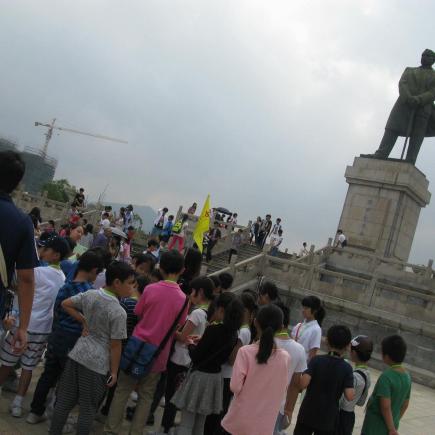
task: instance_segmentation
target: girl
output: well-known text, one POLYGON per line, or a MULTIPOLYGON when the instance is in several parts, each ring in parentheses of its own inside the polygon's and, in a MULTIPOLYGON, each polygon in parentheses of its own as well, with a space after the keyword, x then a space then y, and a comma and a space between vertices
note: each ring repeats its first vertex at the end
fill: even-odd
POLYGON ((292 338, 303 346, 306 352, 307 362, 316 355, 320 347, 322 334, 321 325, 326 313, 319 298, 315 296, 307 296, 302 301, 302 314, 304 318, 303 322, 296 325, 292 331, 292 338))
POLYGON ((223 293, 216 299, 216 308, 212 322, 207 328, 196 346, 191 346, 190 355, 192 362, 192 368, 179 390, 174 395, 172 402, 182 412, 181 422, 176 435, 202 435, 204 431, 204 425, 207 414, 219 414, 222 410, 223 386, 221 370, 221 366, 229 357, 237 342, 238 332, 242 324, 244 310, 241 302, 231 293, 223 293))
POLYGON ((84 228, 84 233, 80 240, 80 244, 86 248, 89 249, 92 245, 94 239, 93 232, 93 225, 91 224, 87 224, 84 228))
POLYGON ((239 349, 234 365, 230 387, 235 396, 222 423, 223 428, 228 432, 234 435, 261 435, 272 434, 281 403, 286 391, 289 373, 290 359, 286 351, 276 348, 274 341, 274 335, 282 328, 283 320, 282 311, 276 306, 271 304, 261 308, 255 320, 255 324, 260 337, 259 343, 245 346, 239 349))
POLYGON ((187 320, 182 330, 176 332, 175 336, 176 340, 173 353, 167 367, 167 380, 165 396, 165 409, 162 420, 163 433, 168 433, 170 429, 174 424, 176 412, 176 408, 170 401, 175 392, 180 380, 187 371, 191 363, 191 359, 189 355, 188 344, 193 344, 193 340, 202 336, 205 330, 207 322, 207 311, 210 304, 214 297, 213 292, 213 283, 210 278, 204 276, 193 279, 190 285, 191 288, 190 303, 196 307, 187 318, 187 320))
POLYGON ((185 239, 186 235, 186 231, 188 226, 188 214, 183 214, 182 218, 173 225, 172 230, 172 237, 169 243, 168 248, 170 250, 174 249, 178 243, 178 250, 181 254, 183 252, 185 239))

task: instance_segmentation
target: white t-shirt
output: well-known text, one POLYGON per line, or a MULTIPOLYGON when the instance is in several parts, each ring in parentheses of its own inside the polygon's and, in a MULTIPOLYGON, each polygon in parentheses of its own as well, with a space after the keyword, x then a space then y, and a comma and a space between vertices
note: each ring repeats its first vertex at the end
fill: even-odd
POLYGON ((109 228, 110 226, 110 220, 108 219, 102 219, 100 223, 101 228, 100 229, 99 233, 103 233, 105 228, 109 228))
MULTIPOLYGON (((242 327, 239 331, 238 338, 241 342, 243 347, 244 346, 250 344, 251 338, 251 332, 248 326, 242 326, 242 327)), ((228 379, 232 377, 233 366, 227 363, 221 366, 222 374, 223 378, 227 378, 228 379)))
MULTIPOLYGON (((202 336, 205 330, 207 322, 207 311, 201 308, 197 308, 187 317, 187 321, 191 321, 195 326, 194 330, 192 331, 191 335, 195 335, 202 336)), ((188 348, 186 344, 176 340, 174 348, 174 352, 170 360, 175 364, 187 367, 191 364, 191 359, 189 355, 188 348)))
MULTIPOLYGON (((275 342, 277 347, 282 349, 286 351, 290 356, 289 377, 289 382, 291 382, 292 377, 294 373, 300 373, 304 372, 307 368, 306 355, 305 350, 303 346, 292 339, 287 339, 275 338, 275 342)), ((281 414, 284 414, 284 410, 286 399, 285 397, 280 410, 281 414)))
POLYGON ((292 331, 292 338, 303 346, 305 350, 307 360, 310 350, 316 348, 320 348, 322 332, 317 320, 313 320, 308 322, 304 321, 305 322, 297 324, 292 331))
POLYGON ((35 283, 35 290, 30 320, 28 327, 28 332, 40 333, 42 334, 51 332, 53 319, 53 309, 56 298, 60 288, 65 284, 65 275, 61 270, 50 266, 45 267, 38 267, 34 269, 35 283))

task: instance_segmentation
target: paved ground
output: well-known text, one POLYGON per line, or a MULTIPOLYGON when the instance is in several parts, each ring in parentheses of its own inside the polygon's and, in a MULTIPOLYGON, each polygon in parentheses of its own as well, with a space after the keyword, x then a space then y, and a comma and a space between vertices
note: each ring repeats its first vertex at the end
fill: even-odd
MULTIPOLYGON (((402 420, 400 428, 400 435, 431 435, 435 434, 435 390, 414 383, 410 407, 402 420)), ((14 397, 14 393, 4 392, 0 398, 0 435, 24 435, 33 434, 38 435, 47 434, 48 428, 47 422, 36 425, 30 425, 25 422, 25 417, 21 418, 13 418, 8 411, 8 407, 10 400, 14 397)), ((363 418, 363 409, 357 409, 357 424, 354 433, 359 434, 363 418)), ((35 384, 33 379, 30 391, 24 405, 27 412, 29 405, 35 384)), ((102 434, 102 425, 96 421, 93 434, 102 434)), ((372 369, 372 377, 375 382, 379 375, 379 371, 372 369)), ((154 428, 148 427, 143 429, 145 434, 154 428)), ((126 422, 124 434, 128 433, 128 425, 126 422)), ((291 435, 293 426, 287 431, 291 435)), ((35 373, 37 379, 40 369, 35 373)), ((158 412, 160 417, 161 412, 161 408, 158 412)), ((160 421, 158 417, 156 421, 160 421)))

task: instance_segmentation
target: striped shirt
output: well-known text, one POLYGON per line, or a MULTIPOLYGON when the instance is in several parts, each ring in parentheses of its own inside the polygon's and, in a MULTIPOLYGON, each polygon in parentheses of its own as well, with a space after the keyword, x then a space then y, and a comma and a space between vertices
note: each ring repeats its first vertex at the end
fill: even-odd
POLYGON ((125 298, 120 298, 120 304, 127 314, 127 337, 131 336, 136 325, 138 320, 137 316, 134 314, 134 310, 137 303, 137 299, 129 297, 125 298))

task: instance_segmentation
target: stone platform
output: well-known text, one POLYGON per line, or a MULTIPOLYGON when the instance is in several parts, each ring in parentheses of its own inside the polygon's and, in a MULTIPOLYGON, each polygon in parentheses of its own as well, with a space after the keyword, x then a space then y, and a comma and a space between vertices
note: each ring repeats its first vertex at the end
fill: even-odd
MULTIPOLYGON (((427 435, 432 433, 435 426, 435 391, 424 386, 413 383, 412 389, 410 406, 401 423, 399 431, 401 435, 427 435)), ((42 368, 38 368, 35 372, 35 376, 32 382, 30 390, 25 400, 24 408, 26 412, 24 418, 15 418, 10 415, 8 411, 9 402, 14 398, 14 393, 3 392, 0 398, 0 435, 46 435, 48 431, 48 425, 46 422, 35 425, 30 425, 25 422, 25 417, 27 414, 35 385, 42 368)), ((364 416, 364 408, 358 407, 357 412, 356 426, 354 433, 359 433, 364 416)), ((103 435, 102 424, 95 421, 93 434, 103 435)), ((372 380, 373 386, 380 373, 378 370, 371 369, 372 380)), ((156 421, 159 422, 161 418, 162 408, 159 408, 156 414, 156 421)), ((156 430, 159 428, 145 427, 143 433, 146 435, 149 431, 156 430)), ((128 434, 128 423, 125 421, 122 434, 128 434)), ((295 422, 299 405, 298 404, 294 414, 293 423, 295 422)), ((288 434, 293 434, 294 424, 287 431, 288 434)))

